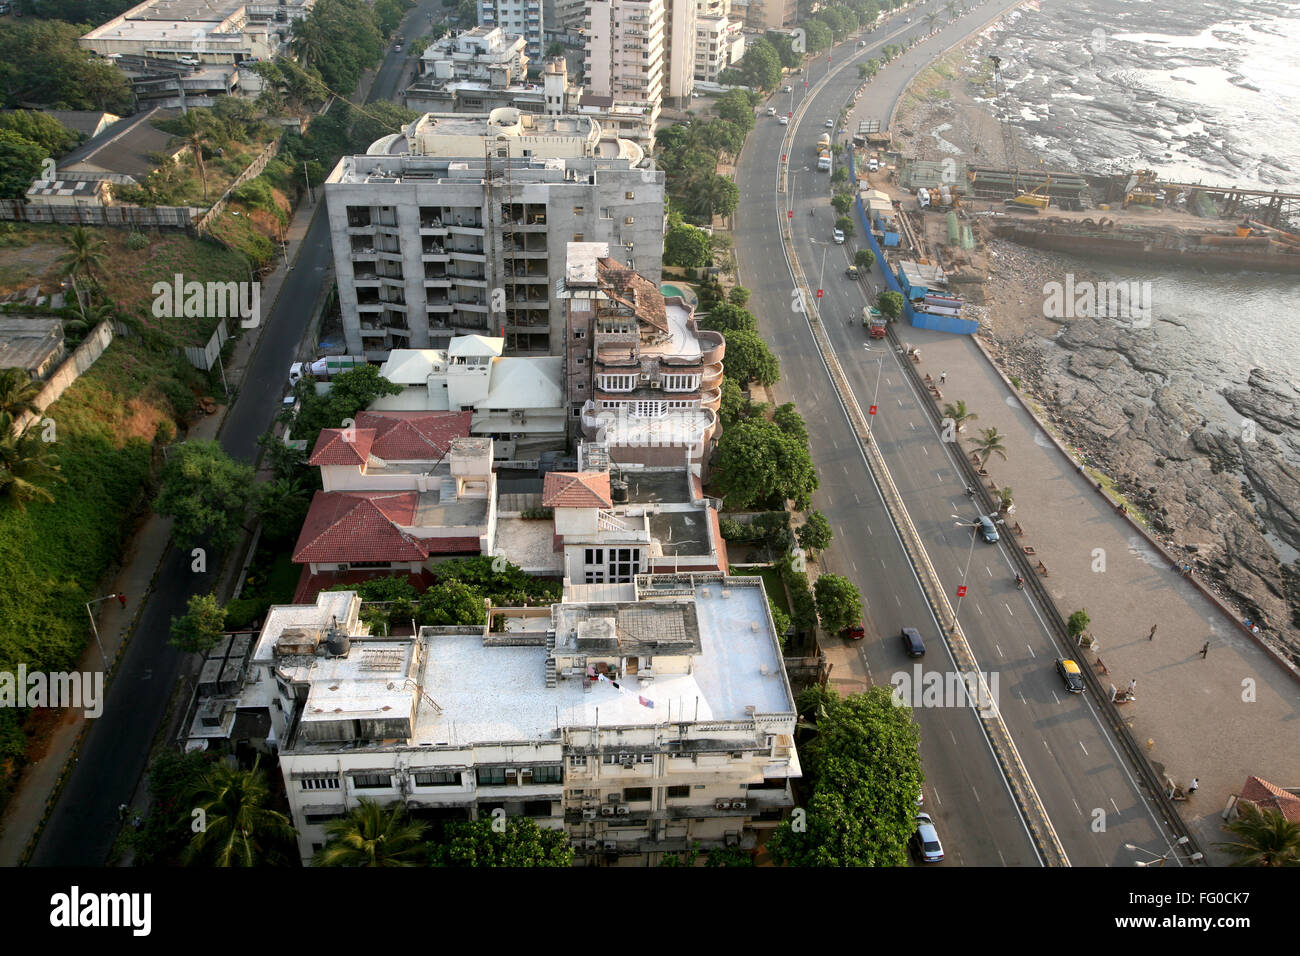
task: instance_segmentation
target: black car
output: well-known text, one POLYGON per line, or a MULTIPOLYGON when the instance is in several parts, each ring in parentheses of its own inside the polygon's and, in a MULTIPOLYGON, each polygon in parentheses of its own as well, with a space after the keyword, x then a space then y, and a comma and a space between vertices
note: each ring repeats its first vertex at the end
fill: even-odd
POLYGON ((901 632, 901 638, 905 651, 909 657, 917 658, 925 656, 925 645, 923 639, 917 629, 904 627, 901 632))
POLYGON ((1079 666, 1074 660, 1059 658, 1056 662, 1056 667, 1070 693, 1082 693, 1084 689, 1084 683, 1079 666))

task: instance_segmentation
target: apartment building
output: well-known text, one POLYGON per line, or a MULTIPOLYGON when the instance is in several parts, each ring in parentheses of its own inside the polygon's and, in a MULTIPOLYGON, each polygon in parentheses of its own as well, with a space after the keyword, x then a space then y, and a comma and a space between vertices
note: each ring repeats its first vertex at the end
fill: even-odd
MULTIPOLYGON (((698 16, 721 17, 727 18, 731 16, 732 10, 732 0, 697 0, 696 4, 698 16)), ((743 14, 736 19, 743 20, 743 14)))
POLYGON ((598 120, 582 115, 544 116, 503 107, 484 115, 427 113, 402 132, 381 139, 364 155, 344 157, 327 178, 325 186, 344 333, 349 353, 383 361, 393 348, 445 348, 454 335, 502 336, 509 353, 562 354, 564 341, 564 307, 554 290, 564 275, 567 241, 602 240, 659 281, 665 181, 636 143, 604 133, 598 120))
POLYGON ((664 95, 665 53, 665 31, 664 0, 589 0, 584 26, 586 33, 584 86, 593 96, 609 98, 612 103, 629 104, 645 110, 653 126, 657 121, 664 95))
POLYGON ((544 51, 544 18, 541 0, 478 0, 478 26, 490 28, 498 27, 507 34, 524 38, 527 56, 532 60, 540 62, 544 51))
POLYGON ((283 51, 294 21, 306 17, 314 6, 315 0, 282 0, 278 3, 250 3, 245 0, 147 0, 102 24, 79 39, 79 47, 101 55, 148 58, 154 61, 230 65, 253 59, 268 59, 283 51))
POLYGON ((567 32, 572 33, 582 28, 586 13, 586 0, 544 0, 547 29, 559 32, 567 32))
POLYGON ((696 0, 664 0, 664 98, 678 108, 685 109, 690 106, 690 99, 694 88, 697 22, 696 0))
POLYGON ((466 79, 489 81, 496 85, 506 85, 526 79, 527 65, 530 59, 525 50, 526 42, 522 36, 508 35, 499 27, 480 26, 442 39, 431 44, 421 54, 417 75, 441 80, 466 79))
POLYGON ((697 19, 694 70, 694 80, 714 83, 722 71, 739 63, 745 53, 745 39, 740 21, 729 19, 725 16, 716 16, 700 14, 697 19))
MULTIPOLYGON (((563 601, 548 608, 495 609, 485 627, 421 627, 415 635, 369 635, 355 591, 322 592, 313 604, 274 607, 268 613, 238 692, 204 702, 199 714, 236 711, 263 736, 250 745, 277 753, 303 860, 325 843, 324 823, 350 812, 362 798, 403 805, 416 820, 481 819, 498 809, 568 833, 579 865, 657 865, 666 851, 755 846, 756 830, 777 826, 794 804, 789 782, 802 774, 793 739, 797 714, 760 577, 643 574, 630 584, 567 585, 563 601)), ((191 734, 191 745, 208 746, 224 731, 218 718, 191 734)))
MULTIPOLYGON (((797 11, 796 0, 749 0, 745 10, 745 22, 748 29, 755 31, 779 30, 794 26, 796 21, 797 11)), ((735 7, 740 5, 733 0, 735 7)))
POLYGON ((570 243, 562 296, 567 304, 565 347, 569 407, 585 438, 606 442, 612 460, 629 464, 676 464, 685 453, 697 475, 702 474, 716 442, 726 342, 721 333, 698 329, 693 313, 680 296, 665 298, 657 282, 611 257, 607 243, 570 243))

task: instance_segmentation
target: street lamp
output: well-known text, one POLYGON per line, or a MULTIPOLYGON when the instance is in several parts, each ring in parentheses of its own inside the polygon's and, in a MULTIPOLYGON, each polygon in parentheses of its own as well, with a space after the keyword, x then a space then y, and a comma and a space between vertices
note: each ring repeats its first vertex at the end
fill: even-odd
POLYGON ((810 243, 824 246, 822 263, 821 264, 821 272, 818 285, 819 290, 824 290, 824 278, 826 259, 830 243, 809 238, 810 243))
MULTIPOLYGON (((1190 841, 1189 836, 1181 836, 1169 846, 1165 854, 1160 855, 1131 843, 1124 843, 1125 848, 1131 851, 1146 853, 1153 858, 1149 860, 1134 860, 1134 865, 1139 867, 1162 866, 1175 852, 1175 847, 1187 845, 1190 841)), ((1203 859, 1204 855, 1198 851, 1190 855, 1189 860, 1193 862, 1197 862, 1203 859)))
POLYGON ((99 634, 94 616, 90 605, 116 598, 120 600, 125 608, 125 596, 117 593, 113 593, 87 602, 85 604, 92 627, 92 631, 101 654, 105 672, 108 672, 109 667, 106 654, 99 634))
MULTIPOLYGON (((963 527, 971 529, 971 543, 965 568, 962 574, 962 585, 964 589, 968 579, 969 566, 973 556, 973 552, 976 535, 975 530, 978 526, 978 521, 967 524, 962 522, 960 516, 952 515, 958 522, 956 527, 963 527)), ((953 631, 955 634, 961 605, 964 596, 964 590, 962 590, 957 599, 957 603, 954 613, 953 631)))
MULTIPOLYGON (((883 357, 885 353, 884 347, 879 351, 878 366, 878 372, 872 397, 871 407, 876 408, 877 404, 878 389, 883 368, 883 357)), ((864 344, 864 350, 870 352, 875 351, 869 344, 864 344)), ((871 433, 872 422, 869 417, 868 426, 868 432, 871 433)))

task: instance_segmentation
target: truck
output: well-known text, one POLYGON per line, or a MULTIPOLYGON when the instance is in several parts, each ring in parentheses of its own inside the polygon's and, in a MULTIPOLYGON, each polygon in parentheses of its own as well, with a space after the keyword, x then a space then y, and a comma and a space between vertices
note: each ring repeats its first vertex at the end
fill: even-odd
POLYGON ((818 156, 817 169, 820 171, 829 171, 831 167, 831 138, 829 133, 823 133, 818 140, 817 147, 818 156))
POLYGON ((877 308, 869 306, 864 306, 862 312, 864 326, 868 328, 869 338, 884 338, 886 334, 886 319, 882 312, 877 308))
POLYGON ((311 363, 297 362, 292 364, 289 373, 289 382, 291 386, 296 385, 299 379, 309 374, 319 380, 329 380, 343 372, 367 363, 364 357, 343 355, 322 357, 311 363))

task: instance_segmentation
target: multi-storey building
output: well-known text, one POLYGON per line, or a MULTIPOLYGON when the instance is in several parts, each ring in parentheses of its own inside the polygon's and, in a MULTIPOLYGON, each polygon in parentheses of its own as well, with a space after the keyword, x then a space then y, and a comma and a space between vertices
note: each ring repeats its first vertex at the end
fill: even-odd
POLYGON ((160 61, 230 65, 253 59, 268 59, 283 51, 294 21, 305 18, 314 7, 315 0, 282 0, 278 2, 251 3, 246 0, 146 0, 104 23, 79 39, 81 48, 104 56, 146 58, 155 65, 160 61))
POLYGON ((419 76, 440 80, 465 79, 487 81, 496 87, 526 80, 529 58, 525 51, 525 40, 522 36, 508 35, 499 27, 480 26, 453 36, 446 37, 430 45, 423 51, 419 63, 419 76))
POLYGON ((630 104, 644 109, 653 126, 657 121, 664 93, 665 39, 664 0, 589 0, 584 28, 586 32, 584 87, 596 97, 608 97, 613 104, 630 104))
MULTIPOLYGON (((697 14, 701 16, 719 17, 730 18, 732 11, 732 0, 696 0, 697 14)), ((744 19, 743 14, 736 19, 744 19)))
POLYGON ((691 94, 694 89, 697 21, 696 0, 664 0, 664 98, 679 108, 689 108, 691 94))
POLYGON ((755 31, 778 30, 794 26, 797 14, 796 0, 749 0, 745 12, 745 23, 748 28, 755 31))
MULTIPOLYGON (((499 809, 569 833, 579 865, 656 865, 667 851, 754 846, 757 829, 776 826, 794 804, 789 781, 802 775, 793 740, 797 713, 760 578, 698 574, 639 576, 634 583, 566 586, 564 601, 548 608, 498 609, 483 627, 421 627, 417 633, 381 637, 367 633, 355 591, 322 592, 314 605, 277 606, 268 613, 238 693, 205 702, 200 714, 236 710, 266 735, 251 744, 277 753, 303 860, 325 843, 324 823, 348 813, 363 798, 402 805, 415 819, 481 819, 499 809)), ((216 717, 197 733, 207 741, 223 733, 216 717)))
POLYGON ((541 60, 544 48, 544 23, 542 0, 478 0, 478 26, 483 27, 499 27, 507 34, 524 37, 528 57, 536 62, 541 60))
POLYGON ((563 295, 567 303, 566 368, 569 404, 585 438, 605 441, 613 461, 646 464, 676 464, 685 452, 697 474, 703 471, 716 441, 726 340, 719 332, 699 330, 691 309, 680 296, 664 297, 657 283, 609 256, 609 247, 602 243, 570 243, 563 295))
POLYGON ((586 13, 586 0, 544 0, 544 5, 546 9, 546 24, 548 30, 574 32, 582 28, 586 13))
POLYGON ((726 17, 700 14, 697 20, 694 68, 694 80, 714 83, 722 71, 739 63, 744 54, 745 42, 741 22, 726 17))
POLYGON ((350 353, 381 361, 392 348, 445 348, 453 335, 480 334, 504 337, 507 352, 557 355, 563 352, 565 316, 562 300, 553 292, 565 273, 566 242, 600 240, 635 263, 656 283, 660 274, 665 179, 635 143, 603 134, 600 123, 587 116, 539 116, 504 107, 486 115, 426 114, 406 129, 376 142, 365 155, 343 157, 325 183, 344 335, 350 353))

